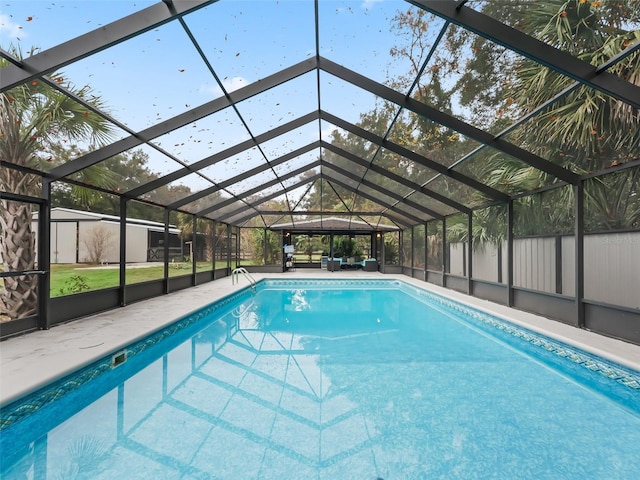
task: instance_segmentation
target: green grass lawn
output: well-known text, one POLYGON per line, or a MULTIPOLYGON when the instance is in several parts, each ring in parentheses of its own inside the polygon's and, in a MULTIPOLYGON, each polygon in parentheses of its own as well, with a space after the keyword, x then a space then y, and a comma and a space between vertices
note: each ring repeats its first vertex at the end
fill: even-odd
MULTIPOLYGON (((116 265, 109 268, 98 268, 94 265, 80 264, 51 264, 50 292, 51 298, 62 295, 119 286, 119 270, 116 265)), ((137 268, 127 268, 126 275, 126 283, 131 284, 164 278, 164 265, 154 265, 149 267, 137 268)), ((172 277, 191 274, 192 270, 191 263, 174 263, 169 265, 169 276, 172 277)), ((211 262, 198 262, 196 268, 198 272, 211 270, 211 262)), ((215 268, 226 268, 226 262, 219 262, 215 268)))

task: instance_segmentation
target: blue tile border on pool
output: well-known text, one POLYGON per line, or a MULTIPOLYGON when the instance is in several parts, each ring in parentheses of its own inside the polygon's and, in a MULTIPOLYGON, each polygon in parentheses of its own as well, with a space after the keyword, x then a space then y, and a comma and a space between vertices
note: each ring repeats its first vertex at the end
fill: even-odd
POLYGON ((442 296, 408 284, 403 284, 406 291, 452 310, 463 314, 486 325, 525 341, 532 345, 570 361, 591 371, 602 375, 632 389, 640 391, 640 374, 595 355, 579 351, 579 349, 549 338, 508 322, 488 313, 442 296))
MULTIPOLYGON (((270 287, 293 287, 297 288, 312 287, 355 287, 398 288, 446 308, 466 315, 486 325, 528 342, 532 345, 545 350, 636 391, 640 389, 640 374, 590 354, 584 353, 575 348, 512 324, 495 316, 453 300, 398 280, 361 279, 292 279, 282 280, 269 279, 259 281, 257 286, 258 290, 270 287)), ((78 371, 0 409, 0 431, 10 427, 23 418, 34 413, 54 401, 76 390, 88 382, 112 369, 112 360, 110 355, 78 371)), ((172 324, 125 348, 129 358, 140 354, 183 329, 192 325, 233 302, 250 292, 250 287, 245 288, 221 298, 213 303, 182 317, 172 324)))
POLYGON ((262 280, 264 287, 292 287, 296 288, 307 287, 322 287, 326 286, 337 287, 352 287, 356 288, 369 287, 374 287, 397 288, 403 284, 400 281, 387 279, 300 279, 293 278, 285 280, 271 279, 262 280))
MULTIPOLYGON (((6 429, 25 417, 32 414, 54 401, 76 390, 86 383, 107 372, 113 368, 111 354, 89 365, 26 396, 0 408, 0 431, 6 429)), ((118 351, 125 350, 128 358, 138 355, 173 335, 179 331, 192 325, 244 296, 250 291, 249 286, 239 291, 221 298, 213 303, 182 317, 168 326, 163 328, 143 339, 130 345, 118 351)))

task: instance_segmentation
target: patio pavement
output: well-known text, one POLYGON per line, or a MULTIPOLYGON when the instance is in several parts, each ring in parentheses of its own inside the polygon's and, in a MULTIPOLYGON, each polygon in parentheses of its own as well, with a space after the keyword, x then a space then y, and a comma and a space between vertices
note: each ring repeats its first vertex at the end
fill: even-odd
MULTIPOLYGON (((87 317, 65 324, 56 326, 47 331, 37 331, 11 338, 0 343, 0 405, 4 405, 79 368, 117 351, 127 345, 171 323, 177 319, 247 285, 247 279, 240 277, 239 284, 233 285, 231 276, 191 288, 87 317)), ((640 372, 640 346, 617 340, 576 328, 532 314, 515 310, 483 300, 475 298, 401 275, 383 275, 377 272, 351 271, 329 272, 325 270, 299 269, 281 274, 251 274, 258 280, 265 278, 341 278, 368 278, 397 279, 466 303, 482 309, 515 323, 591 352, 636 370, 640 372)))

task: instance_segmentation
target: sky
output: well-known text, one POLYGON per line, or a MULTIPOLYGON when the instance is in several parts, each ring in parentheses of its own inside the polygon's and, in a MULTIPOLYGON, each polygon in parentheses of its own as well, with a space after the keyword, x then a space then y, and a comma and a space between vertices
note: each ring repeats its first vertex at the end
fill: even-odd
MULTIPOLYGON (((60 73, 66 85, 90 85, 103 100, 112 116, 134 131, 141 130, 221 96, 221 90, 177 21, 163 26, 64 67, 60 73)), ((232 91, 315 55, 314 4, 312 0, 222 0, 183 18, 198 42, 226 90, 232 91)), ((389 52, 397 39, 389 27, 398 9, 416 8, 397 0, 320 0, 319 7, 321 55, 383 84, 389 73, 406 71, 409 65, 392 65, 389 52)), ((45 50, 156 3, 136 0, 35 1, 31 0, 4 0, 0 5, 0 44, 5 51, 16 45, 25 53, 34 48, 45 50)), ((255 136, 316 109, 318 105, 316 73, 312 72, 238 104, 237 109, 255 136)), ((227 109, 154 140, 157 144, 186 163, 193 163, 251 137, 234 111, 227 109)), ((374 96, 323 73, 321 77, 322 108, 353 123, 357 122, 361 113, 372 110, 377 102, 374 96)), ((318 139, 318 125, 315 121, 266 146, 264 150, 270 160, 318 139)), ((203 171, 212 181, 222 181, 263 162, 263 156, 254 149, 203 171)), ((178 169, 180 165, 150 147, 142 147, 150 156, 150 168, 162 175, 178 169)), ((198 190, 211 185, 195 173, 176 182, 198 190)), ((316 151, 279 169, 279 173, 311 162, 318 156, 316 151)), ((250 188, 274 176, 268 172, 245 185, 250 188)), ((324 139, 334 127, 324 122, 321 127, 324 139)), ((125 131, 117 131, 117 138, 129 136, 125 131)))

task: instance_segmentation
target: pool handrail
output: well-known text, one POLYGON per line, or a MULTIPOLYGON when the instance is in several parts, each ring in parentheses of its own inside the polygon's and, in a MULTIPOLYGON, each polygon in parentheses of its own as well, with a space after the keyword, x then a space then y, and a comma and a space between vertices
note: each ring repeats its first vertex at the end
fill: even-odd
POLYGON ((232 277, 232 285, 239 282, 239 275, 241 274, 248 280, 250 284, 252 289, 255 289, 257 283, 253 276, 243 267, 238 267, 233 270, 231 275, 232 277))
POLYGON ((232 315, 236 318, 239 319, 250 310, 250 308, 254 306, 256 301, 252 300, 247 304, 242 304, 237 307, 232 311, 232 315))

